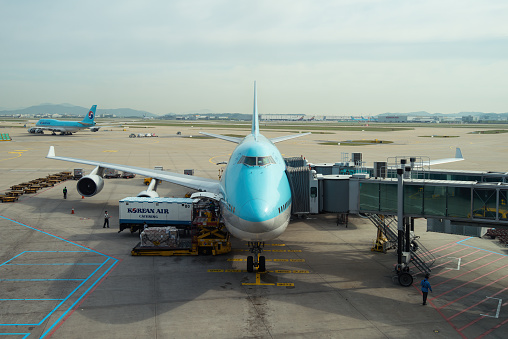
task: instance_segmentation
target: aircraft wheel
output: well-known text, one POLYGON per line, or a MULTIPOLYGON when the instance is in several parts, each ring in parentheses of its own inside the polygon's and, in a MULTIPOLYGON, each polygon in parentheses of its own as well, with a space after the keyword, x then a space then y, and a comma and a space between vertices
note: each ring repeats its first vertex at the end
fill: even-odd
POLYGON ((400 273, 398 278, 399 282, 402 286, 407 287, 411 286, 413 283, 413 278, 411 274, 406 272, 402 272, 404 273, 400 273))
POLYGON ((265 258, 264 256, 260 256, 259 259, 258 273, 259 272, 264 272, 266 271, 265 258))
POLYGON ((250 274, 251 273, 254 271, 254 265, 253 256, 248 256, 247 259, 247 270, 250 274))

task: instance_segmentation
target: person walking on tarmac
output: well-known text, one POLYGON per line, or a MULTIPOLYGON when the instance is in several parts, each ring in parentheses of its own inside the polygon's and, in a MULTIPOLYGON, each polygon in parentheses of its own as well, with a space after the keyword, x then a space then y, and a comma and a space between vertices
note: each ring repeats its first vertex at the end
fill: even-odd
POLYGON ((67 197, 67 189, 65 186, 63 190, 63 196, 65 200, 67 197))
POLYGON ((104 218, 104 223, 103 228, 107 228, 105 227, 109 228, 110 227, 109 224, 109 219, 110 217, 107 211, 105 211, 104 218))
POLYGON ((429 279, 429 275, 428 272, 425 276, 425 278, 421 281, 420 286, 421 284, 421 289, 423 296, 423 301, 422 305, 426 305, 427 298, 429 290, 432 292, 432 289, 430 284, 428 280, 429 279))

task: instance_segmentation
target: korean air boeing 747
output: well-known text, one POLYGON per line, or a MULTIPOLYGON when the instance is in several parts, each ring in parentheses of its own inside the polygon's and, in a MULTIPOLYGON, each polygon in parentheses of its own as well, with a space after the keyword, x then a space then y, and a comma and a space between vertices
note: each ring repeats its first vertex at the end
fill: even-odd
MULTIPOLYGON (((193 196, 199 196, 211 198, 219 201, 222 213, 227 229, 233 236, 248 242, 253 256, 249 256, 247 262, 247 270, 252 273, 256 267, 258 271, 265 271, 265 257, 259 255, 262 251, 265 241, 274 239, 284 232, 289 222, 292 200, 290 187, 286 172, 286 166, 282 155, 274 144, 286 140, 310 134, 306 133, 278 137, 269 139, 260 134, 257 101, 256 86, 254 83, 254 104, 251 133, 244 138, 241 138, 204 133, 204 134, 238 144, 232 154, 222 177, 220 181, 216 180, 162 171, 108 163, 56 156, 54 146, 50 147, 47 158, 97 166, 90 174, 80 179, 77 183, 77 189, 80 194, 87 197, 93 196, 101 191, 104 184, 103 177, 105 168, 125 171, 153 178, 153 184, 158 180, 162 180, 198 190, 193 196)), ((158 197, 151 184, 147 190, 142 192, 138 196, 158 197)))
POLYGON ((97 105, 93 105, 88 112, 81 122, 75 121, 64 121, 52 119, 41 119, 37 122, 35 127, 28 129, 29 133, 34 133, 43 134, 43 130, 48 130, 55 134, 58 132, 62 135, 71 135, 76 132, 83 129, 89 129, 93 132, 98 131, 100 127, 96 126, 95 117, 96 109, 97 105))

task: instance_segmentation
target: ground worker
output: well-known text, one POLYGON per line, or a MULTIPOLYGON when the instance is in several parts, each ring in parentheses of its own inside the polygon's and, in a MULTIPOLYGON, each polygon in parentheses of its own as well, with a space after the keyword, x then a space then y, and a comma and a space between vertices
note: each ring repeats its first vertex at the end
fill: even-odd
POLYGON ((105 211, 104 218, 104 223, 103 228, 107 228, 105 227, 109 228, 110 227, 109 224, 109 219, 110 217, 107 211, 105 211))
POLYGON ((427 298, 429 290, 432 292, 432 289, 430 284, 428 280, 429 276, 429 274, 426 274, 424 279, 421 281, 420 286, 421 284, 421 289, 423 296, 423 304, 421 305, 426 305, 427 298))
POLYGON ((65 186, 63 190, 63 196, 65 200, 67 197, 67 189, 65 186))

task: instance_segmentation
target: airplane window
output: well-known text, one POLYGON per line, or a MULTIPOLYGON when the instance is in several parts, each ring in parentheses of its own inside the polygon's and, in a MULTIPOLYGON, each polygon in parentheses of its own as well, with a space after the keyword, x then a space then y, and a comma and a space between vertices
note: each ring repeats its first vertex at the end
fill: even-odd
POLYGON ((256 157, 245 157, 244 164, 248 165, 249 166, 256 166, 256 157))
POLYGON ((238 162, 239 164, 242 163, 248 166, 265 166, 271 164, 275 164, 275 162, 271 156, 261 157, 256 157, 242 156, 240 160, 238 162))
POLYGON ((263 166, 268 165, 272 163, 275 163, 272 157, 271 156, 268 156, 264 157, 258 157, 258 162, 257 160, 258 166, 263 166))

